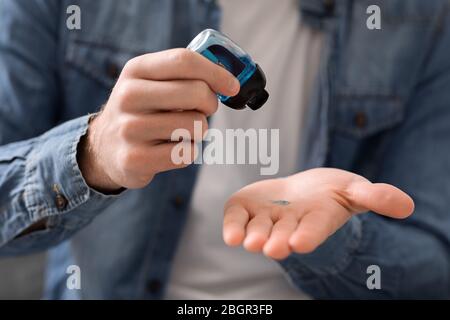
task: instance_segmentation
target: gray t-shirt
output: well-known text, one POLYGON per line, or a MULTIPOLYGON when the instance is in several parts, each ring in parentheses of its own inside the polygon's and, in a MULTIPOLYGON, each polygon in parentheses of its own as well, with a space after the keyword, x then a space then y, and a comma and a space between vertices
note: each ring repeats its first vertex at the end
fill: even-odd
POLYGON ((279 129, 280 139, 279 173, 275 176, 260 176, 260 165, 203 165, 195 188, 188 219, 174 262, 166 297, 170 299, 304 299, 308 297, 293 287, 289 282, 278 263, 260 254, 250 253, 241 248, 230 248, 225 245, 222 238, 223 205, 230 195, 246 185, 259 180, 290 175, 295 173, 298 167, 301 136, 307 102, 316 78, 323 39, 323 34, 303 24, 299 13, 298 0, 219 0, 223 12, 222 31, 247 51, 257 63, 261 65, 267 76, 267 89, 271 95, 269 101, 257 112, 249 110, 237 111, 221 106, 213 119, 211 127, 222 130, 238 128, 279 129))

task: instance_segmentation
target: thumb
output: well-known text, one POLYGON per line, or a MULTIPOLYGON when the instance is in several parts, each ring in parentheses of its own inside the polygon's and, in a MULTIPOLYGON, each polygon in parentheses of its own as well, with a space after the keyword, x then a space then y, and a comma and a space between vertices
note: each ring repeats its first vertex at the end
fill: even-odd
POLYGON ((359 181, 350 184, 348 188, 349 200, 354 208, 356 208, 358 212, 363 212, 367 210, 373 211, 382 215, 398 219, 402 219, 411 215, 414 210, 414 202, 411 197, 399 189, 391 185, 382 183, 372 183, 368 181, 359 181))

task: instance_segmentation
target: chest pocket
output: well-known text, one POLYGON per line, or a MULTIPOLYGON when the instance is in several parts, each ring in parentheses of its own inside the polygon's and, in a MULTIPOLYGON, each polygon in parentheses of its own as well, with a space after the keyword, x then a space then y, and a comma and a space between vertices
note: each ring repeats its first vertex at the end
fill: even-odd
POLYGON ((373 96, 375 97, 339 97, 335 106, 331 113, 331 130, 336 133, 342 133, 350 137, 360 139, 368 137, 395 127, 401 124, 404 117, 404 101, 397 97, 373 96))
POLYGON ((67 44, 64 56, 64 69, 62 73, 65 94, 64 97, 64 103, 65 107, 61 116, 62 120, 70 119, 90 113, 97 112, 102 105, 107 101, 112 90, 123 68, 127 61, 141 53, 102 43, 92 42, 81 39, 71 39, 67 44))
POLYGON ((141 53, 123 50, 104 45, 100 45, 96 43, 88 42, 76 39, 69 42, 66 50, 65 59, 66 65, 70 68, 72 68, 88 77, 107 89, 111 89, 114 85, 123 67, 129 59, 141 53))
POLYGON ((357 172, 369 178, 376 177, 380 164, 396 130, 406 123, 410 114, 408 108, 411 97, 421 80, 420 76, 430 53, 442 10, 436 1, 426 2, 419 0, 404 1, 400 0, 386 1, 378 4, 381 10, 381 30, 368 30, 366 23, 368 16, 366 8, 373 3, 369 0, 353 1, 345 22, 338 27, 338 39, 335 44, 332 57, 333 73, 331 80, 332 93, 328 116, 329 142, 327 146, 327 165, 357 172))
POLYGON ((89 113, 96 112, 105 103, 123 68, 127 61, 136 56, 167 49, 173 46, 173 15, 172 0, 135 0, 131 1, 89 0, 65 0, 66 5, 79 5, 81 12, 81 30, 68 30, 65 19, 62 23, 60 30, 62 66, 61 75, 64 79, 63 83, 65 92, 64 99, 65 108, 61 110, 59 118, 63 121, 89 113))
POLYGON ((81 30, 69 30, 63 27, 63 33, 62 37, 65 41, 64 56, 65 63, 88 76, 107 88, 111 88, 125 63, 134 56, 166 49, 170 47, 172 39, 172 20, 173 11, 171 7, 171 1, 161 0, 135 0, 131 1, 87 0, 70 1, 71 5, 79 5, 81 12, 81 30))
POLYGON ((355 1, 348 23, 352 26, 351 32, 340 31, 342 35, 337 58, 333 100, 333 104, 330 111, 330 121, 331 131, 338 134, 345 133, 347 137, 352 137, 359 140, 385 131, 401 124, 405 117, 408 100, 417 84, 420 73, 425 63, 431 47, 439 13, 438 8, 431 6, 425 6, 424 2, 416 0, 408 1, 393 0, 380 4, 381 14, 381 30, 370 30, 365 23, 369 15, 365 12, 371 2, 367 0, 355 1))

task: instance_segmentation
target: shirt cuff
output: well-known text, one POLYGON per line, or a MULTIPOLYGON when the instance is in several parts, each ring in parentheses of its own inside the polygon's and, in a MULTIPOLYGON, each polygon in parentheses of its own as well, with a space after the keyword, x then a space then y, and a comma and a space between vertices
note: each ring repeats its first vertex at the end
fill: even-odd
POLYGON ((85 116, 63 124, 46 133, 37 139, 35 146, 27 159, 25 173, 25 186, 24 197, 25 205, 29 214, 29 225, 47 218, 47 226, 57 225, 66 229, 77 229, 89 222, 97 215, 99 211, 111 203, 118 195, 105 195, 89 187, 83 177, 77 162, 77 149, 80 138, 86 134, 91 116, 85 116))
POLYGON ((307 254, 291 254, 287 259, 280 261, 281 265, 294 282, 301 281, 305 281, 317 279, 318 277, 338 274, 345 270, 350 264, 357 251, 360 246, 362 238, 362 219, 358 216, 353 216, 350 220, 330 237, 320 246, 314 252, 307 254))

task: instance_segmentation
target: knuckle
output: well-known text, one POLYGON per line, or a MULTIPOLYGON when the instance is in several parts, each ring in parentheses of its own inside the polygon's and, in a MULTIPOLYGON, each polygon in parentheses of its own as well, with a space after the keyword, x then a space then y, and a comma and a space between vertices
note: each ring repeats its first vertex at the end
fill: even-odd
POLYGON ((125 63, 122 73, 124 75, 128 75, 132 74, 136 67, 137 62, 138 58, 137 57, 133 57, 135 58, 132 58, 125 63))
POLYGON ((188 61, 192 59, 194 53, 191 50, 187 49, 173 49, 169 56, 171 63, 175 65, 177 67, 182 69, 186 66, 188 61))
POLYGON ((128 109, 134 98, 134 86, 132 82, 133 81, 126 80, 124 81, 120 81, 117 85, 115 89, 115 94, 114 94, 122 110, 128 110, 128 109))
POLYGON ((131 140, 134 135, 134 132, 137 125, 136 121, 135 121, 128 119, 124 119, 126 120, 122 120, 119 126, 118 133, 119 136, 122 140, 127 141, 131 140))
POLYGON ((148 185, 154 176, 154 172, 149 170, 147 166, 143 166, 143 159, 141 150, 134 147, 126 146, 121 148, 119 152, 116 157, 117 166, 116 164, 117 175, 121 177, 124 182, 123 186, 130 189, 139 189, 144 187, 148 185))

